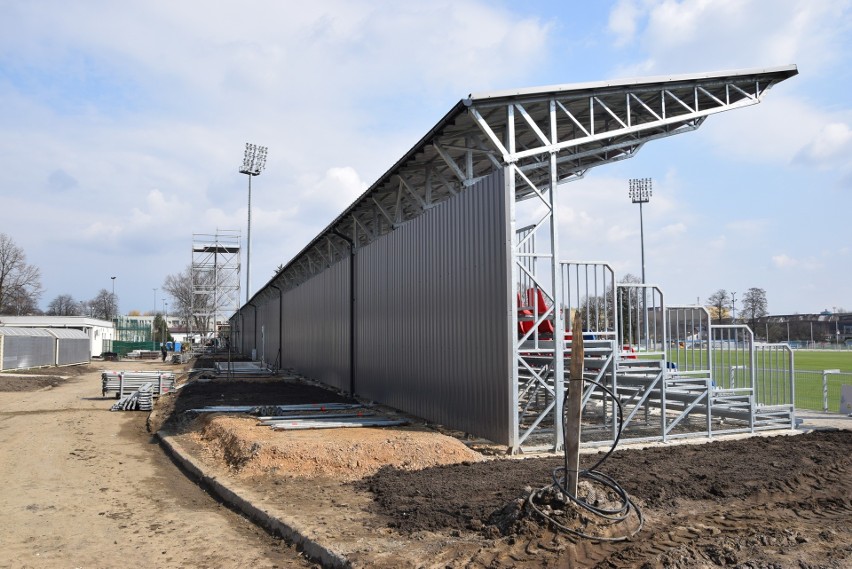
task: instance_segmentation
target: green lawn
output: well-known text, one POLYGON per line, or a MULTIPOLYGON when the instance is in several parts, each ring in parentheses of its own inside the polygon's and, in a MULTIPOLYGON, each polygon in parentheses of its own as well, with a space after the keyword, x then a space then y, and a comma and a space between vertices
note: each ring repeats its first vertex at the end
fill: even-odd
POLYGON ((796 370, 808 370, 821 371, 827 369, 839 369, 843 372, 852 372, 852 351, 824 351, 802 350, 794 350, 794 366, 796 370))
POLYGON ((839 369, 843 375, 830 375, 826 377, 828 396, 828 411, 837 412, 839 408, 841 385, 846 384, 852 384, 852 351, 828 351, 794 350, 794 365, 796 372, 796 406, 800 408, 819 410, 823 409, 823 381, 822 371, 828 369, 839 369))
MULTIPOLYGON (((842 384, 852 384, 852 351, 834 351, 794 350, 795 390, 796 407, 817 410, 823 410, 823 394, 822 371, 829 369, 839 369, 843 375, 827 375, 829 411, 837 412, 842 384)), ((758 358, 756 384, 758 400, 770 404, 789 401, 789 386, 780 373, 761 369, 761 362, 758 358)), ((745 352, 731 353, 715 350, 717 380, 721 386, 728 386, 727 370, 731 365, 747 363, 738 359, 746 356, 745 352)), ((670 360, 676 361, 681 369, 706 366, 702 351, 689 354, 685 351, 672 351, 669 355, 670 360)), ((736 375, 741 382, 746 376, 736 375)))
MULTIPOLYGON (((852 372, 852 351, 839 351, 794 350, 794 369, 798 371, 820 371, 828 369, 838 369, 842 372, 852 372)), ((699 367, 705 364, 705 353, 701 351, 692 352, 685 350, 678 352, 673 350, 668 353, 669 361, 676 361, 686 367, 690 367, 684 364, 689 363, 699 367)), ((726 352, 718 350, 714 352, 717 359, 717 365, 721 365, 729 356, 726 352)), ((736 357, 745 357, 745 352, 738 352, 732 355, 736 357)))

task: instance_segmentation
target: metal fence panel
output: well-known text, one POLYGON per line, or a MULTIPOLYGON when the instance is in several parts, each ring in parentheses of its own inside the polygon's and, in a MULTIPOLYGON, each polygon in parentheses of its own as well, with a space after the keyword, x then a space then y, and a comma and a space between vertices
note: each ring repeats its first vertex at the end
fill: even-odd
POLYGON ((795 400, 797 408, 830 412, 838 412, 846 414, 852 413, 852 409, 841 409, 841 393, 843 385, 852 385, 852 372, 838 372, 834 370, 795 370, 795 400))
POLYGON ((508 443, 511 378, 509 358, 507 311, 514 307, 507 292, 503 181, 499 172, 360 250, 357 257, 357 393, 433 421, 502 443, 508 443))
POLYGON ((792 350, 786 344, 757 344, 755 348, 755 402, 759 405, 794 405, 794 371, 792 350))

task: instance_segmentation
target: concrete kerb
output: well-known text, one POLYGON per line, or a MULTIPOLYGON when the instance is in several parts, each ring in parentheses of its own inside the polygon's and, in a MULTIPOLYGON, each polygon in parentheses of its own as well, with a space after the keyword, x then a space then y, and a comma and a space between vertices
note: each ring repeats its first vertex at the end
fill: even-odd
POLYGON ((330 549, 317 541, 306 531, 297 524, 273 515, 250 502, 227 484, 207 472, 202 464, 197 461, 186 452, 178 441, 171 437, 157 433, 156 435, 160 443, 173 460, 207 487, 226 504, 246 515, 256 523, 267 530, 290 540, 302 548, 306 555, 319 562, 325 567, 342 568, 351 569, 351 564, 343 555, 330 549))

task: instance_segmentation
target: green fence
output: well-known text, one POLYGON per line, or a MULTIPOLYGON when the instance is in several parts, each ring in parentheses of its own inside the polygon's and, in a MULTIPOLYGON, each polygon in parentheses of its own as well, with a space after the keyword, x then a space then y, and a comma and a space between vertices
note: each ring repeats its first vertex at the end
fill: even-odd
POLYGON ((113 352, 117 354, 121 357, 125 357, 130 352, 136 350, 158 350, 159 346, 154 342, 150 341, 142 342, 116 341, 104 340, 103 352, 113 352))

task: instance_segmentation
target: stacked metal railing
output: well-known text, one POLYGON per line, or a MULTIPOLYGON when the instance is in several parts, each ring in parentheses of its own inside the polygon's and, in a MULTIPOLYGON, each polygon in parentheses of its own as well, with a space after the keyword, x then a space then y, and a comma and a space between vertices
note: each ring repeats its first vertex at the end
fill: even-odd
POLYGON ((152 411, 153 407, 153 384, 149 382, 139 387, 139 389, 122 397, 118 402, 111 407, 111 411, 128 410, 152 411))
POLYGON ((553 323, 551 333, 544 332, 542 318, 553 320, 556 312, 546 301, 541 308, 531 301, 522 302, 533 295, 518 294, 519 353, 517 407, 520 444, 534 449, 533 433, 550 437, 560 420, 550 420, 557 407, 560 384, 566 385, 571 353, 570 340, 574 334, 582 334, 594 358, 587 351, 582 372, 586 380, 583 397, 583 442, 594 443, 610 438, 655 440, 794 427, 795 423, 793 357, 789 347, 779 344, 755 344, 752 332, 744 325, 713 325, 708 310, 700 305, 666 306, 661 289, 653 285, 615 282, 614 271, 604 263, 566 262, 562 264, 564 335, 553 323), (558 341, 563 341, 564 377, 557 379, 555 354, 558 341), (571 330, 574 312, 582 316, 582 330, 571 330), (621 404, 624 418, 619 421, 615 413, 615 399, 621 404))
POLYGON ((108 393, 115 393, 117 398, 134 392, 147 383, 151 383, 154 397, 174 391, 175 387, 175 373, 166 371, 102 371, 102 396, 107 396, 108 393))

